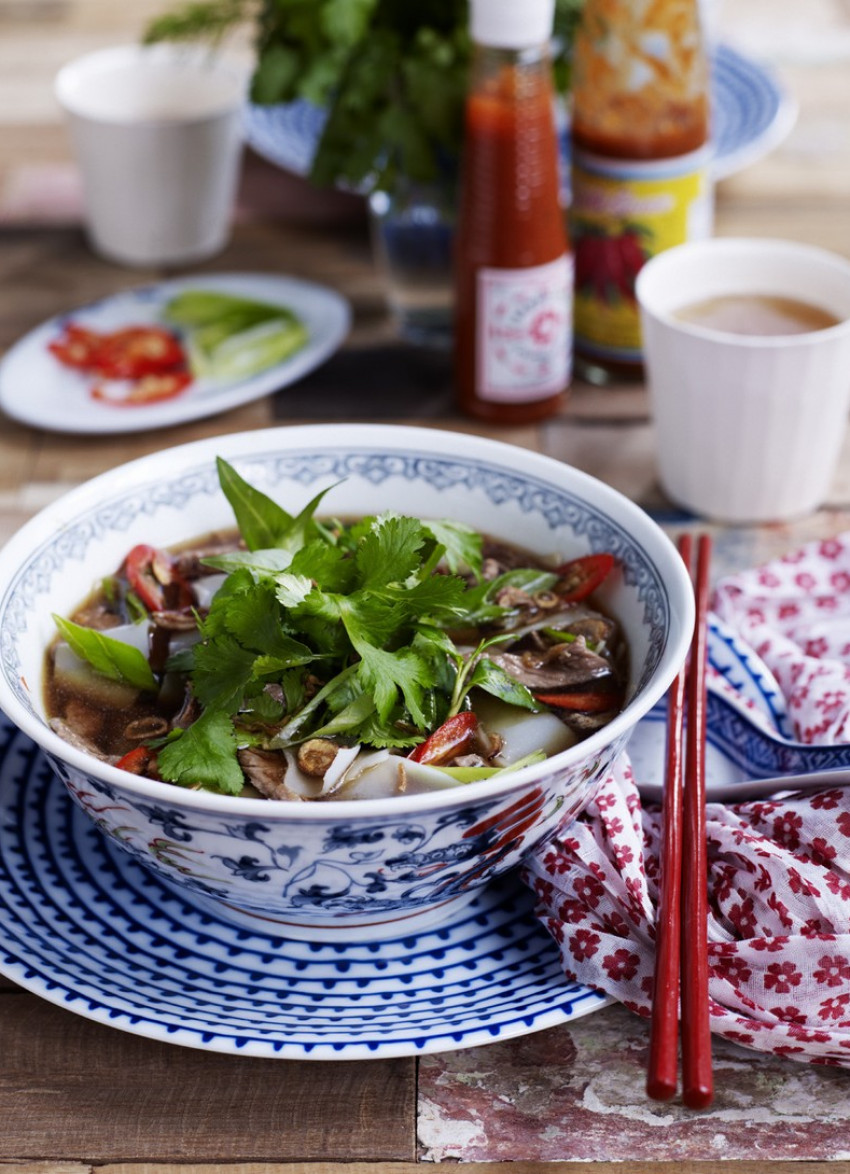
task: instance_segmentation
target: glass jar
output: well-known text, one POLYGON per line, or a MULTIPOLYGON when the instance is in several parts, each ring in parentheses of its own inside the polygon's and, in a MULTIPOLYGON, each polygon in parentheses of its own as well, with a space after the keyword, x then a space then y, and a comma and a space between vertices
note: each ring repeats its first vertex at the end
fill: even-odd
POLYGON ((408 342, 443 350, 451 349, 453 328, 453 290, 452 259, 457 190, 456 179, 447 176, 431 183, 419 183, 400 178, 393 192, 379 190, 372 193, 368 200, 373 246, 379 269, 385 282, 388 303, 399 333, 408 342))

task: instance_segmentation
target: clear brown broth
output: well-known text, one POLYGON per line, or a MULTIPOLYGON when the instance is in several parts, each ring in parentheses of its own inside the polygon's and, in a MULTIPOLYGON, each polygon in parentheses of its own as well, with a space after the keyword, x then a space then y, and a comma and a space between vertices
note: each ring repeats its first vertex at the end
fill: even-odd
MULTIPOLYGON (((44 694, 48 717, 61 719, 106 758, 116 759, 145 744, 150 738, 126 736, 132 724, 160 718, 169 723, 179 712, 185 699, 183 688, 177 688, 171 695, 164 689, 154 698, 140 692, 133 701, 114 704, 95 699, 80 688, 67 685, 57 677, 54 668, 55 653, 60 642, 58 638, 47 651, 44 694)), ((237 529, 207 535, 167 548, 174 555, 213 548, 221 551, 236 549, 243 543, 237 529)), ((108 598, 102 584, 87 597, 69 618, 84 625, 108 598)), ((485 538, 499 549, 517 557, 517 566, 554 566, 555 559, 542 558, 516 546, 485 538)), ((621 643, 618 668, 623 680, 628 678, 628 649, 621 643)), ((88 624, 108 632, 109 627, 125 622, 125 618, 116 612, 114 619, 104 624, 88 624)), ((586 602, 601 614, 606 614, 592 596, 586 602)), ((120 567, 112 577, 113 581, 121 581, 120 567)), ((344 524, 350 524, 358 519, 344 518, 344 524)))

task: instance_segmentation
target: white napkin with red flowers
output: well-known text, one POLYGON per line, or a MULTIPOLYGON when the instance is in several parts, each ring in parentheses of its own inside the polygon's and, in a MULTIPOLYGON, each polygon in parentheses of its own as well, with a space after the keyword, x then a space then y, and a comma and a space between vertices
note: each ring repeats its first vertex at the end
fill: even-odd
MULTIPOLYGON (((814 1063, 850 1067, 850 787, 735 805, 707 804, 709 915, 710 1012, 712 1031, 745 1046, 814 1063)), ((559 945, 566 976, 611 995, 642 1016, 650 1016, 661 831, 660 809, 641 805, 627 756, 622 756, 586 812, 559 837, 531 854, 523 875, 538 897, 537 913, 559 945)), ((762 567, 726 578, 715 589, 712 608, 764 661, 781 686, 798 741, 828 744, 850 741, 850 535, 815 543, 762 567)))

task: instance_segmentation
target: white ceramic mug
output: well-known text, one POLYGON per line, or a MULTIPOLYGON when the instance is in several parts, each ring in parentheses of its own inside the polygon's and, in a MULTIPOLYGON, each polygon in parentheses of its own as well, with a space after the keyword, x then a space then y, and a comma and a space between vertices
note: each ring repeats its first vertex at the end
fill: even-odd
POLYGON ((662 486, 673 501, 713 520, 735 523, 787 520, 810 513, 824 501, 834 474, 847 427, 850 404, 850 261, 822 249, 781 240, 717 238, 672 248, 651 259, 639 274, 636 290, 640 306, 644 355, 656 433, 658 469, 662 486), (837 325, 804 333, 761 336, 721 331, 676 318, 677 312, 704 300, 747 294, 791 299, 818 307, 838 319, 837 325))
POLYGON ((117 46, 92 53, 67 64, 56 77, 56 95, 67 116, 84 184, 88 231, 93 248, 108 259, 131 265, 187 264, 218 252, 228 241, 241 155, 243 106, 247 87, 247 70, 198 46, 117 46))

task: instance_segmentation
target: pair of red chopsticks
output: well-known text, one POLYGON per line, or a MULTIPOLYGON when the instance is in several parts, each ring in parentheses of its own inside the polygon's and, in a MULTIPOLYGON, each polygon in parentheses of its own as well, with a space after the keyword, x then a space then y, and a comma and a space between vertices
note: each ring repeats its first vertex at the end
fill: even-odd
MULTIPOLYGON (((676 678, 669 695, 660 887, 647 1087, 651 1099, 670 1100, 677 1091, 678 1034, 682 1036, 682 1102, 691 1109, 707 1108, 714 1098, 708 997, 707 876, 705 806, 706 685, 707 625, 711 539, 704 534, 698 539, 695 577, 696 623, 689 659, 676 678)), ((679 551, 690 575, 693 543, 689 533, 680 538, 679 551)))

